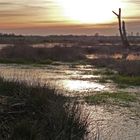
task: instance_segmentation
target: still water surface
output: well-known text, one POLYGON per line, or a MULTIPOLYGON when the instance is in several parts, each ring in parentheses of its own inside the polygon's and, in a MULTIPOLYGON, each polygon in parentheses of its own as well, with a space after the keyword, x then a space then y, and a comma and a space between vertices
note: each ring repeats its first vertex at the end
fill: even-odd
POLYGON ((79 93, 83 93, 97 91, 106 91, 110 90, 110 85, 106 84, 101 84, 97 82, 97 79, 101 77, 98 75, 92 75, 88 74, 93 72, 92 71, 96 70, 95 68, 89 65, 84 66, 82 65, 78 65, 74 67, 73 67, 70 65, 61 65, 57 66, 51 65, 37 67, 22 65, 7 65, 3 64, 5 65, 0 65, 0 75, 4 77, 6 79, 12 79, 16 80, 17 79, 21 81, 24 81, 30 84, 36 84, 41 83, 41 85, 47 84, 61 91, 73 94, 79 93))
POLYGON ((35 66, 10 64, 0 64, 0 76, 4 77, 5 79, 22 81, 27 83, 31 85, 34 85, 41 84, 42 86, 47 85, 53 88, 57 89, 57 91, 65 94, 66 95, 71 96, 82 95, 80 96, 93 94, 97 92, 102 92, 107 91, 111 92, 115 91, 116 92, 118 90, 128 92, 135 92, 139 93, 140 89, 140 87, 128 87, 124 89, 119 89, 116 84, 111 81, 104 83, 100 83, 99 81, 102 77, 102 75, 94 75, 94 71, 98 70, 94 67, 90 65, 79 65, 73 66, 70 64, 52 65, 48 65, 44 66, 44 65, 35 66))

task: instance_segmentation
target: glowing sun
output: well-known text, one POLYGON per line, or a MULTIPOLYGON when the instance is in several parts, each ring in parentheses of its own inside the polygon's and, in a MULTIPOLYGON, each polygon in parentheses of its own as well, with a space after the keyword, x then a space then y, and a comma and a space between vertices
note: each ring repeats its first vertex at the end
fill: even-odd
POLYGON ((75 22, 82 23, 102 23, 111 22, 113 19, 114 15, 112 14, 112 10, 120 8, 124 7, 123 6, 123 2, 122 4, 121 0, 57 0, 62 8, 63 13, 66 18, 75 22))

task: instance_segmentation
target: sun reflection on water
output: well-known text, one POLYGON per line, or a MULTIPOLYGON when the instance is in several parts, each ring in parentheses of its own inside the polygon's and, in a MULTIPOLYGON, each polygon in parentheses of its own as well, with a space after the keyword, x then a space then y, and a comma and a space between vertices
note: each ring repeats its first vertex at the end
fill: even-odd
POLYGON ((105 89, 105 86, 97 83, 87 81, 77 80, 63 80, 63 85, 67 90, 74 91, 82 91, 80 92, 85 91, 93 90, 94 88, 94 91, 100 91, 105 89))
POLYGON ((69 93, 70 92, 74 93, 72 94, 79 93, 85 93, 95 91, 104 91, 109 90, 109 87, 107 85, 103 84, 97 83, 96 79, 97 79, 101 76, 97 75, 89 75, 85 73, 91 73, 91 69, 87 68, 86 67, 81 70, 81 68, 69 69, 67 67, 61 66, 60 69, 53 68, 49 69, 48 67, 43 68, 33 67, 30 68, 29 66, 25 67, 16 66, 12 65, 1 65, 0 72, 0 76, 4 77, 5 79, 12 80, 18 80, 22 82, 25 82, 31 85, 35 85, 39 84, 43 86, 46 85, 57 89, 64 92, 65 94, 65 91, 69 93), (62 69, 63 67, 63 71, 62 69))

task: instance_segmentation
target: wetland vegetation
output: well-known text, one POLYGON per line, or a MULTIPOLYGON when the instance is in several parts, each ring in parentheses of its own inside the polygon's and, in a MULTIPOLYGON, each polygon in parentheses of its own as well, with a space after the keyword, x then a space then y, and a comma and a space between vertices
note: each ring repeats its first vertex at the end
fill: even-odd
POLYGON ((55 89, 51 89, 46 86, 41 87, 39 83, 37 86, 30 86, 25 83, 20 83, 17 81, 10 81, 0 78, 0 135, 0 139, 5 140, 9 139, 12 140, 44 140, 42 139, 48 140, 52 140, 56 139, 67 140, 71 139, 72 140, 80 140, 84 138, 88 132, 87 128, 88 122, 87 123, 88 118, 87 116, 81 117, 83 113, 80 106, 76 104, 68 98, 62 95, 58 94, 55 89))
MULTIPOLYGON (((110 118, 113 118, 114 113, 106 111, 105 105, 111 107, 111 110, 115 110, 117 105, 121 113, 127 108, 126 115, 124 112, 124 119, 129 111, 131 112, 127 117, 128 121, 130 119, 132 114, 137 116, 133 117, 133 118, 138 120, 138 127, 135 131, 140 130, 140 109, 140 54, 139 56, 140 49, 139 45, 133 45, 128 48, 124 48, 113 39, 112 42, 105 42, 101 37, 100 39, 95 37, 94 43, 92 42, 90 37, 84 41, 82 37, 75 37, 78 39, 77 43, 73 35, 70 40, 66 40, 70 37, 63 36, 63 40, 57 36, 51 42, 52 36, 47 42, 55 43, 56 39, 60 44, 55 45, 52 47, 37 47, 37 43, 41 43, 46 40, 40 38, 40 42, 36 42, 36 38, 31 42, 31 37, 27 37, 28 43, 26 43, 22 40, 15 39, 16 43, 5 47, 1 48, 0 53, 0 127, 0 139, 5 140, 25 140, 29 139, 34 140, 52 140, 56 139, 61 140, 89 140, 88 135, 92 132, 91 123, 95 130, 91 140, 97 139, 96 135, 100 133, 102 126, 94 126, 97 122, 98 114, 102 113, 107 115, 109 112, 110 118), (127 59, 122 58, 126 51, 127 53, 127 59), (72 43, 70 47, 66 44, 72 43), (86 106, 86 111, 82 109, 86 106), (90 118, 91 113, 94 117, 90 118), (102 106, 103 110, 99 110, 102 106), (34 42, 36 46, 33 45, 34 42)), ((100 114, 99 121, 104 117, 100 114)), ((118 125, 121 122, 118 116, 118 125)), ((124 135, 117 138, 123 139, 124 135)), ((109 136, 105 136, 106 139, 109 139, 109 136)), ((125 132, 125 134, 130 132, 130 130, 125 132)), ((105 128, 103 129, 107 130, 110 128, 105 128)), ((116 121, 114 118, 112 122, 116 121)), ((119 133, 118 129, 115 130, 119 133)), ((136 126, 133 120, 134 126, 136 126)))
POLYGON ((129 103, 134 102, 140 102, 140 101, 135 94, 131 93, 123 92, 114 92, 110 93, 108 92, 104 92, 102 93, 98 93, 95 95, 85 97, 86 102, 88 102, 90 104, 97 104, 95 105, 102 104, 112 104, 123 105, 121 104, 125 105, 129 105, 129 103))

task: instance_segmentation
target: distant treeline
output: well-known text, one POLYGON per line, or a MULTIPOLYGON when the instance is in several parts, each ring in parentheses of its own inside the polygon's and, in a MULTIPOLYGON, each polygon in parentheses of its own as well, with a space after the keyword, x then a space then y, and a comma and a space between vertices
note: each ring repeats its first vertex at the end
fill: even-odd
MULTIPOLYGON (((83 45, 90 45, 102 43, 105 44, 103 43, 117 44, 121 44, 121 40, 119 36, 103 36, 95 35, 91 36, 83 35, 79 36, 75 35, 59 35, 41 36, 27 36, 11 34, 0 34, 0 44, 14 44, 23 43, 30 44, 47 43, 77 43, 83 45)), ((130 43, 139 44, 140 42, 140 36, 129 36, 128 38, 130 42, 130 43)))

